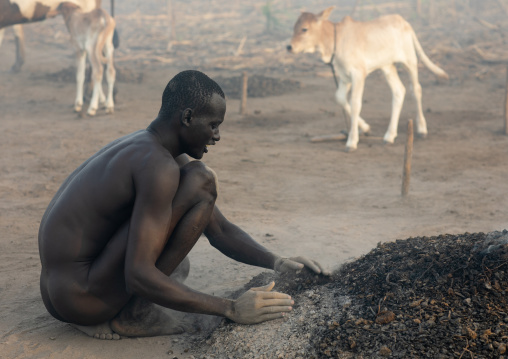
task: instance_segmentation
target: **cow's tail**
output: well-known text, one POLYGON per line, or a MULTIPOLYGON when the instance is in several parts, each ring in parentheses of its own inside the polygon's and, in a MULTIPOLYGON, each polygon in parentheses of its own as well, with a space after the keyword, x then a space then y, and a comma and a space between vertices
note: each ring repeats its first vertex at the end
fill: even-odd
POLYGON ((423 50, 423 49, 414 31, 412 31, 412 37, 414 46, 419 57, 426 66, 437 76, 445 79, 449 79, 449 75, 442 69, 432 62, 427 56, 423 50))
POLYGON ((102 30, 99 34, 97 40, 97 46, 95 47, 96 55, 102 63, 107 63, 107 59, 104 55, 104 48, 107 41, 111 41, 111 37, 115 38, 114 37, 114 33, 112 34, 116 28, 116 25, 114 19, 108 15, 105 11, 102 11, 102 19, 105 24, 102 30))
MULTIPOLYGON (((113 45, 116 50, 119 46, 119 37, 117 29, 115 28, 113 38, 113 45)), ((111 0, 110 4, 111 6, 111 17, 113 17, 114 19, 115 13, 115 1, 113 0, 111 0)))
POLYGON ((117 49, 119 46, 119 37, 116 27, 115 28, 113 36, 113 44, 115 49, 117 49))

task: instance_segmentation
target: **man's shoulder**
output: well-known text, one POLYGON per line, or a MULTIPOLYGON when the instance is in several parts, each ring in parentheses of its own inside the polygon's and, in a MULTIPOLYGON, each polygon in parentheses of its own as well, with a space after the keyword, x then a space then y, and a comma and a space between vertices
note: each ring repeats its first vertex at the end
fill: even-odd
POLYGON ((172 172, 179 173, 179 166, 178 164, 168 150, 148 136, 141 135, 132 138, 129 145, 128 156, 127 156, 133 170, 136 171, 142 171, 147 170, 154 174, 172 172))

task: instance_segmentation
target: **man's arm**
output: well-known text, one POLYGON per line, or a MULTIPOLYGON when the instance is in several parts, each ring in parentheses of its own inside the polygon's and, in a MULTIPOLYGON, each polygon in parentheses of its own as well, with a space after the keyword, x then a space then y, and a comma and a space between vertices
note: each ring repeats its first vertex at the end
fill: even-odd
POLYGON ((227 256, 233 259, 241 262, 247 264, 275 270, 281 272, 297 271, 306 267, 318 274, 330 275, 318 262, 303 256, 288 258, 282 257, 270 251, 257 242, 243 230, 225 218, 216 205, 215 206, 209 223, 204 232, 211 244, 213 246, 227 256))
MULTIPOLYGON (((280 256, 270 251, 257 242, 248 234, 236 225, 226 219, 217 206, 215 206, 209 223, 204 232, 211 244, 213 246, 227 256, 233 259, 241 262, 247 264, 275 270, 279 272, 296 271, 303 269, 305 266, 316 273, 329 275, 329 272, 325 271, 321 265, 315 261, 303 256, 298 257, 286 258, 280 256)), ((181 167, 191 160, 184 154, 176 158, 176 161, 181 167)))
POLYGON ((133 172, 136 191, 136 198, 130 222, 125 262, 125 277, 127 288, 132 294, 143 297, 156 304, 181 311, 224 316, 236 322, 250 324, 283 317, 285 312, 291 311, 293 302, 287 294, 270 291, 274 284, 264 287, 251 289, 234 301, 195 291, 174 279, 168 276, 178 265, 190 249, 184 244, 178 247, 174 242, 167 244, 175 224, 172 221, 172 203, 178 188, 180 174, 180 170, 177 164, 167 160, 155 160, 151 159, 146 160, 133 172), (156 263, 163 251, 171 269, 164 273, 156 267, 156 263))
POLYGON ((213 246, 227 256, 235 260, 246 264, 253 265, 269 269, 275 269, 275 263, 280 257, 269 250, 257 242, 248 234, 239 227, 226 219, 220 211, 217 206, 215 206, 209 223, 204 232, 210 243, 213 246))

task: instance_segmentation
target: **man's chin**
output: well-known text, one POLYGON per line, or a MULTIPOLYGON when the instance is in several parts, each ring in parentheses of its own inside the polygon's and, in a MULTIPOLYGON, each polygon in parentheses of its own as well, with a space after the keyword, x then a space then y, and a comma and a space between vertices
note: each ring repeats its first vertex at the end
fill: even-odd
POLYGON ((199 160, 203 158, 204 153, 197 154, 195 153, 185 153, 189 156, 195 159, 199 160))

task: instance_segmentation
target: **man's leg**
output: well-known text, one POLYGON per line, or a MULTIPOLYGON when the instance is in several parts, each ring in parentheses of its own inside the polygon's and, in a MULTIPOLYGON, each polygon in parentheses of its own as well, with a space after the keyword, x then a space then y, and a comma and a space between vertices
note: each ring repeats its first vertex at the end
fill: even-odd
MULTIPOLYGON (((126 291, 125 280, 123 271, 129 224, 125 223, 115 234, 101 254, 91 265, 84 286, 87 292, 69 293, 61 283, 69 279, 60 277, 49 279, 43 274, 41 278, 41 292, 48 311, 54 310, 64 321, 83 324, 76 327, 89 335, 109 339, 114 335, 108 327, 110 323, 114 331, 122 335, 131 336, 151 336, 172 334, 182 332, 182 325, 176 322, 177 318, 144 299, 130 296, 126 291), (97 323, 102 321, 106 324, 97 325, 85 325, 93 322, 97 323)), ((189 268, 188 262, 184 259, 192 248, 208 223, 215 203, 216 193, 216 178, 214 173, 200 162, 192 162, 181 168, 180 184, 173 202, 173 217, 171 223, 172 234, 163 252, 156 265, 161 271, 182 281, 186 278, 189 268)))
MULTIPOLYGON (((172 234, 156 264, 157 268, 167 275, 182 282, 187 278, 191 266, 187 256, 203 232, 208 223, 213 210, 217 193, 217 180, 214 172, 201 162, 193 161, 181 168, 180 184, 173 203, 173 217, 171 225, 172 234), (192 207, 188 208, 191 202, 192 207)), ((183 318, 187 315, 181 312, 157 309, 159 308, 141 297, 133 297, 125 307, 111 322, 112 329, 119 334, 127 336, 149 336, 180 333, 185 331, 190 323, 183 318)))

